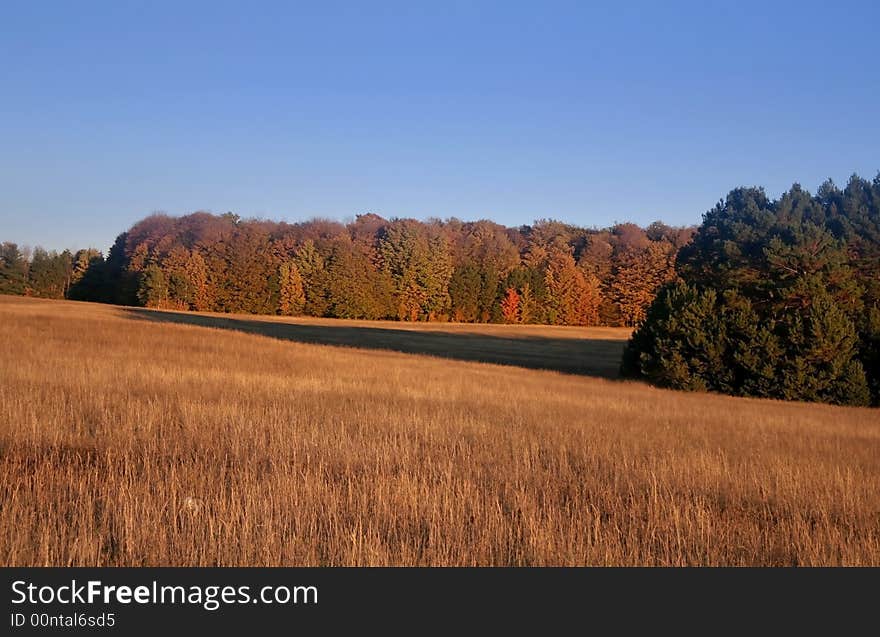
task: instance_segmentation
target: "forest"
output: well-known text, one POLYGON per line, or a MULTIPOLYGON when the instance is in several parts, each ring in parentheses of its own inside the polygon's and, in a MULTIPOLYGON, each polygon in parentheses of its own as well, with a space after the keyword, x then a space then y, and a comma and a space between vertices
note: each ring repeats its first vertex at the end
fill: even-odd
POLYGON ((0 293, 83 300, 166 309, 341 318, 635 327, 622 362, 621 373, 666 387, 775 398, 859 405, 880 403, 880 173, 871 181, 853 175, 842 190, 829 179, 813 194, 796 184, 774 201, 758 187, 735 189, 704 215, 700 227, 673 227, 657 221, 644 228, 630 222, 599 229, 546 220, 512 229, 491 221, 387 219, 369 212, 346 224, 324 219, 290 223, 200 212, 178 217, 154 213, 120 234, 105 257, 95 249, 51 253, 39 248, 29 252, 8 241, 0 246, 0 293))
POLYGON ((351 224, 319 219, 294 224, 199 212, 179 217, 154 213, 119 236, 105 258, 95 249, 49 253, 39 247, 29 255, 12 243, 3 243, 0 267, 0 292, 183 310, 367 319, 631 326, 639 323, 658 288, 674 276, 675 255, 690 239, 694 229, 671 227, 657 221, 646 228, 625 222, 606 229, 588 229, 545 219, 528 226, 509 228, 490 221, 386 219, 374 214, 359 215, 351 224))

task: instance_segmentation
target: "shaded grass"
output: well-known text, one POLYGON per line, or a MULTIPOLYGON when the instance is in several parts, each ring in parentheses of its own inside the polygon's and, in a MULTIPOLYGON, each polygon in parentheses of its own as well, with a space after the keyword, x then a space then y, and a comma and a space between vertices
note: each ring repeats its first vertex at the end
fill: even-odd
POLYGON ((375 321, 341 321, 332 319, 257 317, 153 310, 141 308, 125 308, 133 317, 151 321, 193 325, 238 331, 298 342, 394 351, 457 359, 612 378, 617 378, 624 346, 631 332, 628 328, 583 328, 519 325, 394 323, 375 321))

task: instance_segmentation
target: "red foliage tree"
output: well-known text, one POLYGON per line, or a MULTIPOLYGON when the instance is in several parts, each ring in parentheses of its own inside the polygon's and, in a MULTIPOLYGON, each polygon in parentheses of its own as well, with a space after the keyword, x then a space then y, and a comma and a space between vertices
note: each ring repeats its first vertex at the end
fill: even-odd
POLYGON ((519 321, 520 296, 514 288, 508 288, 504 298, 501 302, 502 315, 505 322, 508 323, 515 323, 519 321))

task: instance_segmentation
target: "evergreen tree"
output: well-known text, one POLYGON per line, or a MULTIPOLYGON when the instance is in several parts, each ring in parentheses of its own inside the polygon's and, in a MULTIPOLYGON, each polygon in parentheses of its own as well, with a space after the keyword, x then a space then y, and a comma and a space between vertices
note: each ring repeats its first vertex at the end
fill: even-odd
POLYGON ((362 319, 379 319, 394 316, 393 297, 393 284, 389 276, 377 270, 372 264, 368 254, 359 248, 348 243, 338 242, 333 247, 327 269, 329 285, 328 292, 329 309, 327 315, 339 318, 362 319))
POLYGON ((17 243, 5 242, 0 245, 0 294, 10 294, 19 295, 24 294, 27 286, 27 261, 19 249, 17 243))
POLYGON ((124 305, 135 305, 139 302, 137 296, 138 284, 138 274, 132 266, 126 252, 128 244, 128 233, 123 231, 116 239, 108 252, 105 264, 106 285, 108 286, 108 300, 113 303, 124 305))
MULTIPOLYGON (((681 250, 679 273, 686 282, 666 288, 650 307, 647 318, 628 343, 622 371, 671 387, 712 390, 735 394, 857 405, 877 402, 875 333, 880 320, 870 302, 870 295, 857 268, 852 267, 851 228, 843 197, 829 182, 815 199, 797 185, 775 202, 767 200, 762 191, 750 189, 733 190, 725 201, 707 214, 692 243, 681 250)), ((871 233, 856 233, 863 240, 871 233)))
POLYGON ((65 297, 68 281, 69 272, 71 265, 69 251, 59 254, 54 251, 50 253, 38 246, 34 250, 28 272, 28 287, 32 295, 39 297, 60 299, 65 297))
POLYGON ((142 305, 146 307, 157 308, 162 308, 167 306, 168 298, 168 291, 164 273, 160 267, 155 264, 151 264, 144 269, 138 289, 137 296, 142 305))
POLYGON ((317 249, 313 240, 307 239, 295 254, 294 261, 303 280, 303 284, 305 299, 303 310, 306 314, 314 316, 324 316, 327 312, 329 307, 328 294, 328 279, 325 267, 325 259, 317 249))
POLYGON ((453 266, 448 241, 442 234, 436 233, 432 236, 420 223, 410 220, 399 220, 386 227, 380 242, 383 269, 394 282, 397 300, 398 316, 401 320, 433 320, 447 315, 450 306, 449 283, 453 273, 453 266))
POLYGON ((102 254, 94 248, 79 250, 74 257, 71 278, 71 283, 68 294, 69 299, 96 302, 108 302, 112 300, 112 292, 108 287, 105 264, 102 254))
POLYGON ((472 322, 480 320, 483 279, 480 269, 475 263, 469 262, 455 268, 450 279, 449 290, 453 319, 460 322, 472 322))
POLYGON ((649 308, 647 318, 634 333, 627 346, 622 365, 622 375, 644 377, 661 386, 689 390, 732 389, 733 380, 725 360, 726 346, 726 334, 717 310, 717 294, 712 288, 703 291, 682 282, 664 288, 649 308))
POLYGON ((779 397, 791 400, 803 400, 855 405, 866 405, 870 403, 870 394, 864 370, 858 358, 858 340, 855 328, 845 313, 828 293, 816 295, 808 309, 804 313, 794 312, 785 314, 780 321, 780 332, 786 349, 783 353, 778 376, 780 380, 779 397))
POLYGON ((522 284, 520 295, 519 312, 519 319, 521 323, 528 324, 533 322, 537 312, 536 301, 529 282, 528 281, 522 284))
POLYGON ((190 277, 190 272, 188 267, 190 260, 190 252, 182 246, 175 246, 163 260, 161 266, 167 288, 169 307, 182 310, 194 309, 195 301, 195 287, 190 277))
POLYGON ((859 335, 859 358, 865 371, 870 390, 872 394, 872 402, 876 405, 880 404, 880 307, 872 306, 867 309, 862 318, 859 335))

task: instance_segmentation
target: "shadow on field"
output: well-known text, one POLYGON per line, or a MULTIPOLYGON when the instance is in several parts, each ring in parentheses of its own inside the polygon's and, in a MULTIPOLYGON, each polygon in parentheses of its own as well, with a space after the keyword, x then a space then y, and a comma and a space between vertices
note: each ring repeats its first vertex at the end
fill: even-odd
POLYGON ((540 335, 524 335, 508 338, 491 335, 424 330, 382 328, 367 326, 286 323, 153 310, 142 308, 124 308, 126 312, 134 319, 232 330, 303 343, 386 350, 414 354, 423 354, 459 360, 491 363, 617 379, 625 341, 612 339, 553 338, 540 335))

